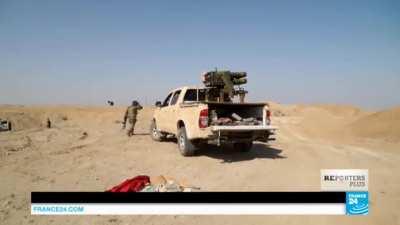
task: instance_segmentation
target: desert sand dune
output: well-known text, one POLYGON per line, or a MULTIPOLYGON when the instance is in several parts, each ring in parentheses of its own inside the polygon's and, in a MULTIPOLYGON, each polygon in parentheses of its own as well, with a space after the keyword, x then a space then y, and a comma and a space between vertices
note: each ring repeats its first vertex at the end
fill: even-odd
POLYGON ((400 218, 396 209, 400 201, 399 164, 400 155, 399 108, 376 113, 366 112, 350 106, 316 105, 282 105, 271 103, 273 114, 273 123, 278 126, 277 141, 268 144, 256 143, 249 153, 235 152, 231 147, 201 149, 195 157, 181 157, 174 141, 153 142, 148 134, 153 107, 146 107, 139 114, 135 137, 128 138, 120 127, 125 107, 47 106, 0 106, 0 118, 12 120, 15 131, 0 133, 0 175, 2 183, 0 187, 0 220, 5 224, 150 224, 158 223, 169 224, 252 224, 256 224, 268 221, 275 224, 296 224, 301 223, 334 224, 348 223, 357 224, 400 224, 400 218), (241 217, 217 216, 208 217, 194 216, 134 216, 120 217, 106 216, 60 217, 29 216, 30 191, 103 191, 128 178, 143 174, 153 176, 166 175, 199 187, 204 191, 320 191, 320 169, 335 169, 352 168, 369 169, 370 175, 371 216, 359 218, 335 217, 284 217, 274 216, 241 217), (47 117, 51 119, 53 125, 51 129, 44 128, 47 117))
POLYGON ((354 133, 354 134, 362 137, 379 139, 383 139, 389 141, 400 142, 400 106, 395 108, 391 109, 374 113, 370 115, 362 117, 350 125, 350 127, 354 133))

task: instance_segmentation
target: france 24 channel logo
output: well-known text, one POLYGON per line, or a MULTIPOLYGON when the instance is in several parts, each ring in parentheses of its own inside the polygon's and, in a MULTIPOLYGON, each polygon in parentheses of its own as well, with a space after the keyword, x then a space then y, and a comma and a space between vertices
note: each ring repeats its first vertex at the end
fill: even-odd
POLYGON ((368 215, 369 207, 369 203, 368 192, 346 192, 346 214, 349 215, 368 215))

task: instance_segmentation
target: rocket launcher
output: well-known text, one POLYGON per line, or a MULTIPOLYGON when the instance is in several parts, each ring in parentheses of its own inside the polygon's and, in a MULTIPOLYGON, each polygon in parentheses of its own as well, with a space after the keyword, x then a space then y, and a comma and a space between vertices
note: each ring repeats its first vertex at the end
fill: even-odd
POLYGON ((240 95, 241 102, 244 101, 244 95, 248 92, 241 88, 235 89, 235 85, 236 86, 242 85, 247 83, 247 74, 248 73, 244 72, 218 71, 217 70, 213 71, 207 72, 202 75, 202 80, 205 86, 211 88, 219 90, 220 94, 220 99, 226 99, 223 96, 227 95, 231 98, 236 95, 240 95))

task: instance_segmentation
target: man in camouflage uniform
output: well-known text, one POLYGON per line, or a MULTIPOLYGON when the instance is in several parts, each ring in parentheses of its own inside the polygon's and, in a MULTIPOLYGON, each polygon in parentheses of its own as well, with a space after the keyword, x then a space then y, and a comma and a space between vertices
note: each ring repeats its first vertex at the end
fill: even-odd
POLYGON ((133 135, 134 135, 134 128, 137 120, 136 119, 139 109, 140 111, 143 107, 136 101, 133 101, 131 106, 128 107, 125 113, 124 118, 123 125, 123 129, 125 129, 126 125, 126 121, 128 120, 130 125, 129 126, 127 133, 127 134, 129 137, 133 135))

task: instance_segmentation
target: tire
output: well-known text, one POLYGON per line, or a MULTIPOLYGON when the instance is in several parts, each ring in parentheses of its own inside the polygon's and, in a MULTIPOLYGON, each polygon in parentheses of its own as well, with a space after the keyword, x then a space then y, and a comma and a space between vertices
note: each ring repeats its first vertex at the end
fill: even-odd
POLYGON ((153 120, 150 126, 150 132, 151 138, 155 141, 163 141, 161 140, 165 139, 165 135, 160 132, 157 128, 155 120, 153 120))
POLYGON ((195 147, 187 137, 185 127, 182 127, 178 129, 177 139, 178 147, 180 151, 181 155, 186 156, 193 156, 195 153, 195 147))
POLYGON ((251 149, 253 145, 253 142, 245 142, 241 143, 235 143, 234 145, 234 149, 235 149, 241 152, 249 152, 251 149))

